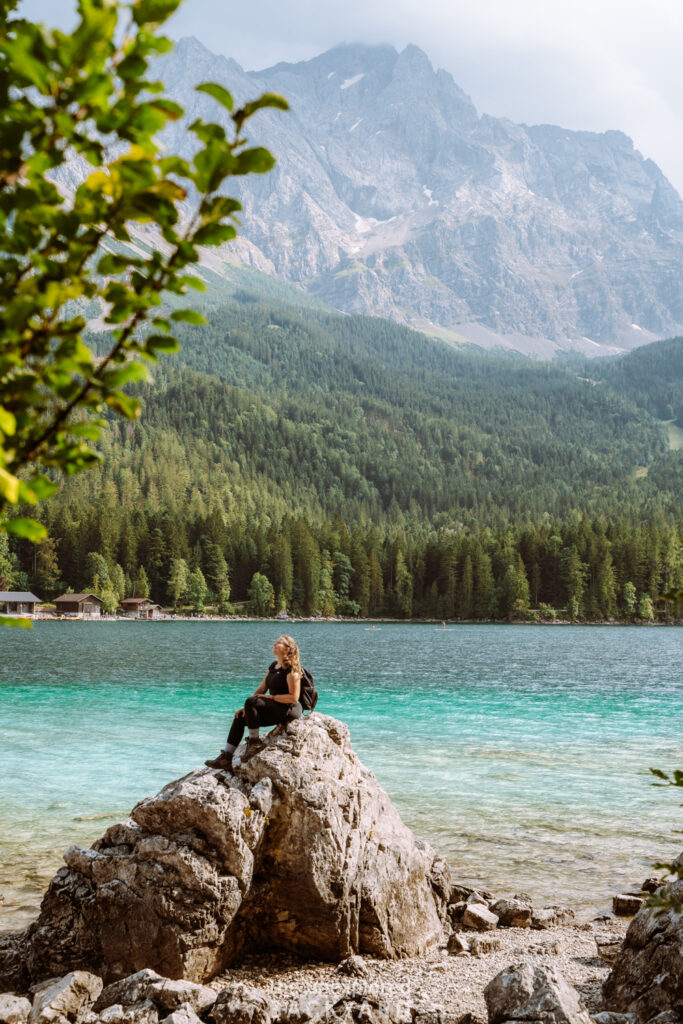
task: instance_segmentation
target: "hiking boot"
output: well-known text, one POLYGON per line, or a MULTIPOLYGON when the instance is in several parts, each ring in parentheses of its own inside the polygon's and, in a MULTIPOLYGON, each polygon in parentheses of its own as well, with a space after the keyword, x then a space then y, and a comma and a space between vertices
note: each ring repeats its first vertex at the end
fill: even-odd
POLYGON ((204 761, 205 765, 213 769, 219 769, 231 772, 233 767, 233 753, 222 750, 217 758, 204 761))
POLYGON ((264 741, 259 738, 248 738, 246 742, 246 748, 241 757, 241 762, 243 763, 247 761, 264 749, 266 745, 264 741))

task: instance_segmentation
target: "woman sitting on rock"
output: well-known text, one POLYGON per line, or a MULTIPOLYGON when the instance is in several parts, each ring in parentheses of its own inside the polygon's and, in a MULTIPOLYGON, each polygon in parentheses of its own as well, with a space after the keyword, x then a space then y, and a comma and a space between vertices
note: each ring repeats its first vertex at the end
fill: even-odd
POLYGON ((273 653, 276 659, 270 666, 260 685, 254 693, 236 713, 228 735, 226 745, 217 758, 204 762, 211 768, 232 771, 233 754, 242 739, 246 727, 249 733, 245 751, 240 761, 246 761, 264 748, 265 744, 259 737, 259 726, 282 724, 302 716, 302 706, 299 700, 302 671, 298 647, 294 639, 283 634, 273 644, 273 653))

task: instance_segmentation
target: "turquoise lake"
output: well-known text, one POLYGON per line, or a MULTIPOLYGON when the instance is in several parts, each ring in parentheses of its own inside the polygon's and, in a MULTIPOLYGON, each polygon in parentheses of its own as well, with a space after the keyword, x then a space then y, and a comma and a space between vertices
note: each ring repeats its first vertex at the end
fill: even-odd
MULTIPOLYGON (((647 768, 683 769, 683 633, 675 628, 458 625, 447 628, 418 624, 295 623, 285 626, 296 638, 321 693, 318 710, 346 720, 356 752, 392 797, 407 824, 448 858, 455 880, 486 885, 499 894, 528 891, 538 903, 571 902, 587 914, 608 908, 613 894, 631 888, 652 872, 652 861, 672 858, 683 846, 681 790, 652 787, 647 768)), ((0 630, 0 895, 0 929, 22 926, 35 916, 42 894, 68 844, 91 844, 111 822, 125 816, 136 802, 218 753, 233 712, 262 679, 279 623, 197 622, 36 622, 32 630, 0 630)))

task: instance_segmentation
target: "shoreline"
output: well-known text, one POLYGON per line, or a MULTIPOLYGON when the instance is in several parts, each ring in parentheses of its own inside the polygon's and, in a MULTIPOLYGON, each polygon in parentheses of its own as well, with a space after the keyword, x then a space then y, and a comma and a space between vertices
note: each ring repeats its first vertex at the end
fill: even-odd
MULTIPOLYGON (((265 617, 242 615, 218 615, 210 614, 182 615, 166 614, 152 618, 141 618, 126 615, 80 616, 60 616, 48 614, 20 615, 7 615, 0 612, 0 625, 4 619, 19 619, 34 622, 85 622, 92 623, 137 622, 153 623, 166 622, 216 622, 294 624, 305 623, 328 624, 355 624, 367 626, 380 625, 429 625, 439 628, 444 620, 429 618, 415 618, 403 619, 387 617, 374 617, 370 618, 333 616, 309 616, 265 617)), ((475 620, 445 620, 444 630, 465 626, 492 626, 569 627, 622 627, 626 628, 683 627, 683 617, 671 620, 647 622, 637 621, 630 622, 618 620, 518 620, 497 619, 475 620)))

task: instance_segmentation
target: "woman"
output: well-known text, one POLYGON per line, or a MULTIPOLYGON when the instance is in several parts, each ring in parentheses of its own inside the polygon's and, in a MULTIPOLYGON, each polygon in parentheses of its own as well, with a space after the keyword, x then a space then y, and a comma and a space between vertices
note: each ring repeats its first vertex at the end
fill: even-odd
POLYGON ((242 763, 263 749, 265 744, 259 737, 259 726, 282 724, 302 716, 302 706, 299 700, 302 671, 298 647, 293 638, 283 635, 273 644, 273 653, 276 659, 270 666, 260 685, 253 694, 235 714, 225 747, 217 758, 204 762, 211 768, 232 771, 233 754, 242 739, 246 727, 249 733, 246 750, 241 759, 242 763))

